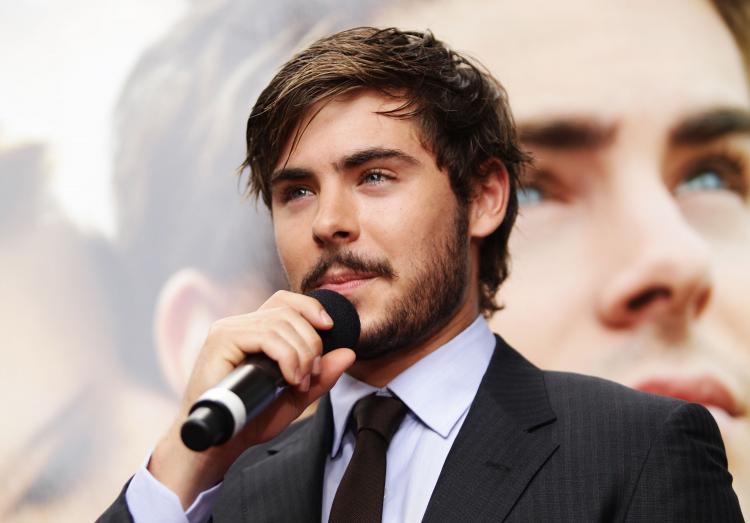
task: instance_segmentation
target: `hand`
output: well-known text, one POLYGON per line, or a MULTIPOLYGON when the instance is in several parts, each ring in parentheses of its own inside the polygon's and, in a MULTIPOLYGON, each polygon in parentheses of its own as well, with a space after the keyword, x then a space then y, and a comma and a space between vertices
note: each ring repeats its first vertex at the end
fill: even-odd
POLYGON ((155 448, 149 466, 151 474, 177 494, 186 509, 198 494, 218 482, 237 457, 249 447, 273 438, 302 413, 305 408, 329 390, 355 359, 353 351, 339 348, 321 357, 322 342, 315 329, 326 330, 332 327, 332 320, 318 301, 310 297, 285 291, 278 291, 255 312, 223 319, 213 324, 197 359, 186 389, 179 415, 170 429, 155 448), (203 392, 214 386, 244 361, 247 355, 261 352, 277 362, 284 378, 291 386, 267 409, 227 443, 197 454, 185 447, 180 438, 180 428, 187 416, 190 408, 203 392))

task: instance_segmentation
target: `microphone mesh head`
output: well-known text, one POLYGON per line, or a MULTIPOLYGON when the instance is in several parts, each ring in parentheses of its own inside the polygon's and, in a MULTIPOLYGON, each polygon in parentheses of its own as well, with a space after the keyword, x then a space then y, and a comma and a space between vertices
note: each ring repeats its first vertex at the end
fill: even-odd
POLYGON ((337 348, 354 348, 359 338, 360 332, 360 320, 356 309, 350 301, 339 293, 325 289, 317 289, 306 294, 318 300, 335 323, 330 330, 317 330, 323 342, 323 352, 325 353, 337 348))

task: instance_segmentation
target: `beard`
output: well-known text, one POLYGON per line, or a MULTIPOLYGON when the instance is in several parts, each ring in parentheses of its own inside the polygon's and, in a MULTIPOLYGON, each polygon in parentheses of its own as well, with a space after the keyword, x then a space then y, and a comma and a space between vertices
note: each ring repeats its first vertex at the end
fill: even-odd
MULTIPOLYGON (((456 313, 465 298, 469 269, 468 212, 465 206, 459 205, 449 234, 436 240, 434 251, 418 262, 416 274, 409 283, 403 296, 388 305, 381 320, 362 332, 354 350, 358 360, 371 360, 417 346, 436 332, 456 313)), ((333 266, 345 267, 355 271, 370 273, 391 280, 399 277, 387 259, 374 260, 363 258, 353 253, 336 249, 326 252, 318 263, 305 277, 300 285, 302 293, 311 290, 317 281, 333 266)))

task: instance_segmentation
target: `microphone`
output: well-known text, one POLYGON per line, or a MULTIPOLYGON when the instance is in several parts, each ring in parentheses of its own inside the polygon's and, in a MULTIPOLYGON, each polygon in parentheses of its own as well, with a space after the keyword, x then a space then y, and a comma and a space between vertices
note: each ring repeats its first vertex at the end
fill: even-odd
MULTIPOLYGON (((249 355, 244 362, 214 387, 205 392, 192 406, 188 417, 181 427, 181 439, 188 448, 195 451, 201 451, 224 443, 239 432, 245 425, 273 402, 288 386, 275 362, 263 353, 249 355)), ((333 321, 333 327, 328 330, 317 330, 322 340, 324 353, 343 347, 354 347, 360 335, 360 321, 356 310, 350 301, 340 294, 326 289, 320 289, 306 293, 320 302, 333 321)))

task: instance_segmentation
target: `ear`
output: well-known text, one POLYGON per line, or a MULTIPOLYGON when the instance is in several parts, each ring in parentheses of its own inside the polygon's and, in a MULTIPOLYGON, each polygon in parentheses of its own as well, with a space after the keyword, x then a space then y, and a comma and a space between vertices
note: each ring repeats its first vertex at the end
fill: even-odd
POLYGON ((498 158, 491 158, 480 166, 481 176, 476 179, 472 188, 472 197, 469 210, 469 235, 473 238, 483 238, 488 236, 497 229, 504 219, 507 207, 509 188, 509 175, 503 163, 498 158))
POLYGON ((194 362, 212 323, 226 314, 228 297, 222 287, 215 283, 201 272, 194 269, 181 269, 170 277, 162 287, 157 300, 154 322, 155 345, 163 374, 175 393, 181 395, 189 377, 194 362))

